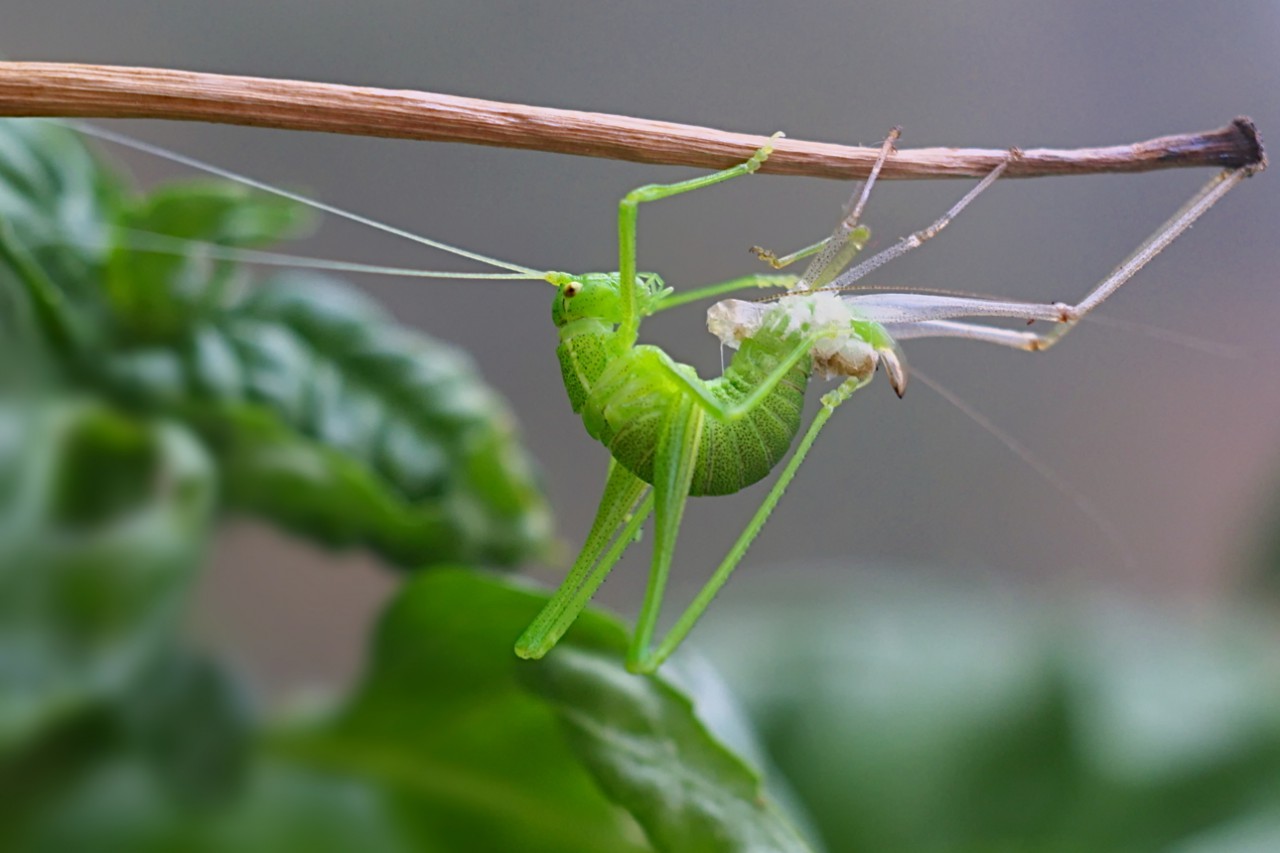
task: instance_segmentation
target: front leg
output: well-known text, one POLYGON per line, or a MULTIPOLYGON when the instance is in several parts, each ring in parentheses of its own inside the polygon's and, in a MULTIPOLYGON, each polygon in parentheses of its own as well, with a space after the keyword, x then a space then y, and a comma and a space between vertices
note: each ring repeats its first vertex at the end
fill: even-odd
POLYGON ((797 282, 796 289, 809 290, 823 287, 842 271, 866 244, 870 237, 870 230, 858 224, 877 179, 901 132, 900 128, 894 127, 882 144, 880 152, 867 179, 850 199, 845 215, 830 236, 826 239, 780 258, 775 253, 760 247, 753 247, 752 252, 778 270, 801 259, 817 255, 797 282))
POLYGON ((677 183, 646 185, 631 191, 619 203, 618 224, 619 246, 619 278, 620 294, 623 306, 623 317, 618 327, 623 340, 634 340, 640 320, 636 278, 636 225, 639 204, 666 198, 716 184, 736 177, 755 173, 773 151, 772 140, 780 137, 780 133, 770 138, 770 142, 756 151, 746 162, 722 171, 677 183))

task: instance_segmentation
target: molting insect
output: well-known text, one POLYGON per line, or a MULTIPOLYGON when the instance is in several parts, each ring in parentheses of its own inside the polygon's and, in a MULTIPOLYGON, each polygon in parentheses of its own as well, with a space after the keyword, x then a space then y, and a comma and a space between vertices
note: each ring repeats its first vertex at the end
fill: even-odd
MULTIPOLYGON (((344 270, 440 277, 543 280, 556 288, 551 314, 558 333, 557 354, 570 403, 592 437, 606 446, 612 457, 602 500, 584 545, 563 583, 516 644, 517 655, 542 658, 564 635, 649 517, 655 519, 650 576, 627 658, 635 672, 653 672, 673 653, 738 565, 833 413, 882 368, 894 392, 904 394, 909 375, 899 342, 924 337, 960 338, 1031 351, 1047 350, 1258 167, 1221 171, 1077 304, 1023 302, 934 293, 849 293, 849 289, 871 271, 925 243, 1000 178, 1017 153, 1013 152, 933 224, 851 267, 871 233, 860 221, 881 168, 892 155, 897 130, 888 136, 869 176, 830 237, 782 258, 758 248, 761 258, 777 268, 811 257, 802 275, 756 274, 678 294, 657 275, 637 271, 636 231, 639 206, 755 173, 772 152, 772 141, 736 167, 678 183, 640 187, 621 199, 618 216, 619 260, 617 272, 577 274, 541 271, 497 260, 395 229, 238 175, 98 129, 80 127, 85 132, 221 175, 500 269, 502 274, 444 274, 320 262, 344 270), (713 574, 665 635, 655 642, 662 601, 687 500, 691 496, 733 494, 763 479, 787 457, 797 434, 802 437, 756 511, 713 574), (759 303, 725 298, 708 312, 708 327, 735 354, 721 376, 705 380, 657 347, 637 343, 643 318, 697 300, 761 287, 782 289, 780 296, 759 303), (802 409, 807 385, 815 375, 840 382, 822 396, 820 411, 802 432, 802 409), (1045 333, 985 324, 973 318, 1011 318, 1055 324, 1045 333)), ((262 263, 293 263, 300 259, 238 250, 235 257, 262 263)))

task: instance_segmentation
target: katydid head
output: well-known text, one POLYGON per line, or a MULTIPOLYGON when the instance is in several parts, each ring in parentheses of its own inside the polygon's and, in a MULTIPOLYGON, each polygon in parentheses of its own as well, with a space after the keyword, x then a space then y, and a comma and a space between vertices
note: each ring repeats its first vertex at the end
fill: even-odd
MULTIPOLYGON (((553 321, 558 328, 571 322, 584 319, 595 319, 610 324, 621 323, 626 313, 618 273, 591 273, 579 275, 551 272, 544 278, 558 289, 552 312, 553 321)), ((658 275, 643 274, 637 277, 635 292, 638 316, 647 316, 663 295, 668 293, 658 275)))
POLYGON ((614 325, 622 320, 623 310, 617 276, 603 273, 591 273, 580 275, 573 275, 565 273, 551 273, 546 276, 547 281, 559 289, 553 303, 552 314, 553 321, 558 328, 578 320, 595 319, 614 325))

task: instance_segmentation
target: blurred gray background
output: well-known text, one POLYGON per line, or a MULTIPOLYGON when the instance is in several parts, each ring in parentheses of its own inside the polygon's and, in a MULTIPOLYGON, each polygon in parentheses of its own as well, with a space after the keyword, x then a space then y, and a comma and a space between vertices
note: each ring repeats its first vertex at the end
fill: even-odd
MULTIPOLYGON (((9 58, 143 65, 406 88, 695 123, 739 131, 873 145, 896 123, 905 128, 902 146, 1062 147, 1118 143, 1218 126, 1247 113, 1280 145, 1280 5, 1254 0, 1221 8, 1194 2, 864 3, 800 0, 785 4, 514 2, 47 0, 6 4, 0 48, 9 58)), ((1099 313, 1239 348, 1232 358, 1111 324, 1089 324, 1045 357, 950 341, 909 346, 909 359, 1019 439, 1109 519, 1127 541, 1133 565, 1069 498, 921 383, 899 402, 883 382, 862 391, 829 427, 723 597, 741 597, 825 565, 966 573, 1009 587, 1030 586, 1066 596, 1125 595, 1211 608, 1237 585, 1280 475, 1280 299, 1275 232, 1280 213, 1280 175, 1266 174, 1241 186, 1099 313)), ((637 184, 686 178, 691 171, 497 149, 154 122, 118 124, 127 132, 440 239, 538 268, 614 270, 616 198, 637 184)), ((1210 176, 1203 171, 1009 182, 997 186, 932 245, 878 273, 875 281, 982 291, 1037 300, 1076 300, 1210 176)), ((219 541, 193 631, 249 663, 272 692, 349 677, 358 667, 364 629, 395 579, 363 556, 318 554, 264 529, 236 525, 219 541)), ((486 377, 509 398, 543 470, 563 538, 577 548, 598 501, 607 457, 569 410, 557 371, 546 286, 378 281, 367 286, 404 321, 471 351, 486 377)), ((642 210, 640 261, 679 289, 753 271, 752 243, 787 251, 827 234, 851 188, 829 180, 757 177, 642 210)), ((677 557, 675 598, 686 597, 722 554, 763 494, 759 486, 740 497, 693 502, 677 557)), ((967 189, 966 182, 883 184, 867 216, 880 246, 927 223, 967 189)), ((349 224, 327 223, 309 250, 327 257, 432 267, 441 258, 349 224)), ((721 358, 698 307, 649 321, 645 336, 712 375, 721 358)), ((604 589, 604 601, 631 612, 647 563, 638 549, 604 589)), ((169 165, 113 151, 145 182, 181 174, 169 165)), ((564 567, 533 567, 550 582, 564 567)))

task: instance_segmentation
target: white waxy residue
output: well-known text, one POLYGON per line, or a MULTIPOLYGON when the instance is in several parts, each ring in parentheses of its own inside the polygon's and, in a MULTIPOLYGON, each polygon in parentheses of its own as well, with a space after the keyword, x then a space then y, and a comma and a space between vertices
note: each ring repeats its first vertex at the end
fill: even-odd
POLYGON ((805 294, 793 294, 773 302, 763 303, 732 299, 719 301, 708 310, 708 328, 724 345, 737 349, 741 341, 754 337, 763 328, 777 325, 779 333, 787 337, 817 333, 822 334, 811 350, 815 372, 824 378, 845 377, 867 377, 874 371, 878 361, 878 353, 856 333, 853 321, 857 318, 848 304, 837 294, 816 292, 805 294))

